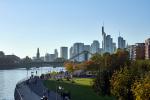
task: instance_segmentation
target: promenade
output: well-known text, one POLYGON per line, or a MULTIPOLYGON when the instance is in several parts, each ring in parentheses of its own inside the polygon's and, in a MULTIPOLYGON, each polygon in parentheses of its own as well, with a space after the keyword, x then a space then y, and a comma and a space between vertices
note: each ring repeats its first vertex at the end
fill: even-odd
POLYGON ((34 93, 26 84, 23 83, 19 84, 19 85, 17 89, 19 93, 19 95, 22 97, 19 99, 24 100, 41 100, 41 97, 34 93))
POLYGON ((40 99, 44 96, 48 97, 48 100, 62 100, 61 96, 56 93, 53 91, 48 90, 43 84, 42 80, 41 79, 33 78, 34 79, 30 79, 23 82, 17 85, 16 90, 19 94, 20 98, 19 99, 17 98, 16 100, 42 100, 40 99))

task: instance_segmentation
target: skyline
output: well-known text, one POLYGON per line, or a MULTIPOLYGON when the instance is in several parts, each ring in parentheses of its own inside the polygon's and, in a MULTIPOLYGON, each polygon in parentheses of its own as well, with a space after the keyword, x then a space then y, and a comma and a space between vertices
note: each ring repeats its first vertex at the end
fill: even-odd
POLYGON ((31 57, 36 55, 36 48, 40 48, 41 55, 45 55, 45 53, 53 53, 55 48, 60 52, 60 47, 63 46, 71 47, 72 44, 76 42, 82 42, 86 44, 91 44, 93 40, 97 40, 100 42, 100 46, 102 46, 102 37, 101 28, 104 21, 105 30, 106 34, 110 34, 117 44, 117 39, 119 35, 119 30, 123 38, 127 40, 128 44, 132 44, 140 42, 144 42, 146 39, 150 37, 150 19, 149 21, 150 15, 150 11, 149 7, 150 1, 146 0, 136 1, 137 0, 128 1, 130 0, 122 1, 116 0, 116 2, 112 1, 96 0, 91 1, 89 0, 75 1, 63 0, 48 1, 48 0, 43 1, 37 0, 30 1, 28 0, 24 1, 14 0, 15 1, 8 0, 0 1, 0 14, 1 12, 0 21, 0 51, 4 51, 7 54, 11 54, 13 53, 18 56, 22 57, 29 56, 31 57))

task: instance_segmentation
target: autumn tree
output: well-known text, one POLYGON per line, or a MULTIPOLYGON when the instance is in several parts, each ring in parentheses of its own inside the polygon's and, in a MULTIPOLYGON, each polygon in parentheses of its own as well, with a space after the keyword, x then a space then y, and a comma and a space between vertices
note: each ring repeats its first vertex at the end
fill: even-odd
POLYGON ((132 91, 135 99, 138 100, 150 100, 150 72, 149 72, 147 73, 146 73, 144 77, 140 78, 140 80, 135 81, 135 82, 132 86, 132 91))

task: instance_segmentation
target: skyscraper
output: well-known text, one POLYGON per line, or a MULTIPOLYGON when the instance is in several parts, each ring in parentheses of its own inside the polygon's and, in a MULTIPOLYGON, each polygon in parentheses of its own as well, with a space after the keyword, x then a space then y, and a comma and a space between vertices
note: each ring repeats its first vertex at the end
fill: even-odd
POLYGON ((66 59, 68 59, 68 47, 61 47, 60 50, 60 57, 66 59))
MULTIPOLYGON (((84 51, 84 43, 74 43, 73 48, 73 55, 77 55, 84 51)), ((84 54, 78 56, 74 59, 77 61, 84 61, 84 54)))
POLYGON ((102 26, 102 37, 103 35, 102 45, 103 53, 107 52, 112 53, 113 53, 113 40, 110 35, 106 35, 106 33, 104 31, 104 26, 102 26))
POLYGON ((58 57, 58 52, 56 48, 54 51, 55 59, 59 58, 58 57))
POLYGON ((70 47, 69 54, 69 58, 72 58, 73 56, 73 47, 74 46, 70 47))
POLYGON ((40 55, 39 48, 37 48, 37 52, 36 57, 38 59, 40 59, 40 55))
POLYGON ((116 43, 113 43, 113 52, 117 51, 116 50, 116 43))
POLYGON ((90 49, 91 53, 96 54, 94 53, 99 53, 100 49, 100 45, 99 41, 96 40, 95 39, 91 45, 91 51, 90 49))
MULTIPOLYGON (((90 52, 91 46, 89 45, 84 45, 84 51, 86 51, 90 52)), ((89 59, 91 56, 91 54, 85 54, 85 60, 89 60, 89 59)))
POLYGON ((126 47, 126 41, 122 38, 124 37, 119 36, 118 39, 118 48, 123 49, 127 48, 126 47))
POLYGON ((104 26, 102 26, 102 36, 103 38, 102 43, 102 47, 104 53, 106 50, 106 33, 104 31, 104 26))

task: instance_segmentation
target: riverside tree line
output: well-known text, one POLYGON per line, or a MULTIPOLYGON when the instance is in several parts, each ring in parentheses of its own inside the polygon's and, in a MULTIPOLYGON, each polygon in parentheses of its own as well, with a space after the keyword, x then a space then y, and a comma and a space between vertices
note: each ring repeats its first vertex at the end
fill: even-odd
POLYGON ((91 71, 92 74, 95 75, 92 86, 94 92, 95 92, 99 95, 108 96, 112 95, 116 97, 117 99, 122 100, 150 100, 150 60, 141 60, 131 61, 129 58, 129 53, 125 50, 118 49, 116 53, 112 54, 106 53, 102 54, 104 55, 96 54, 88 61, 78 64, 76 64, 72 62, 67 62, 66 61, 65 66, 68 72, 72 73, 77 70, 91 71))

